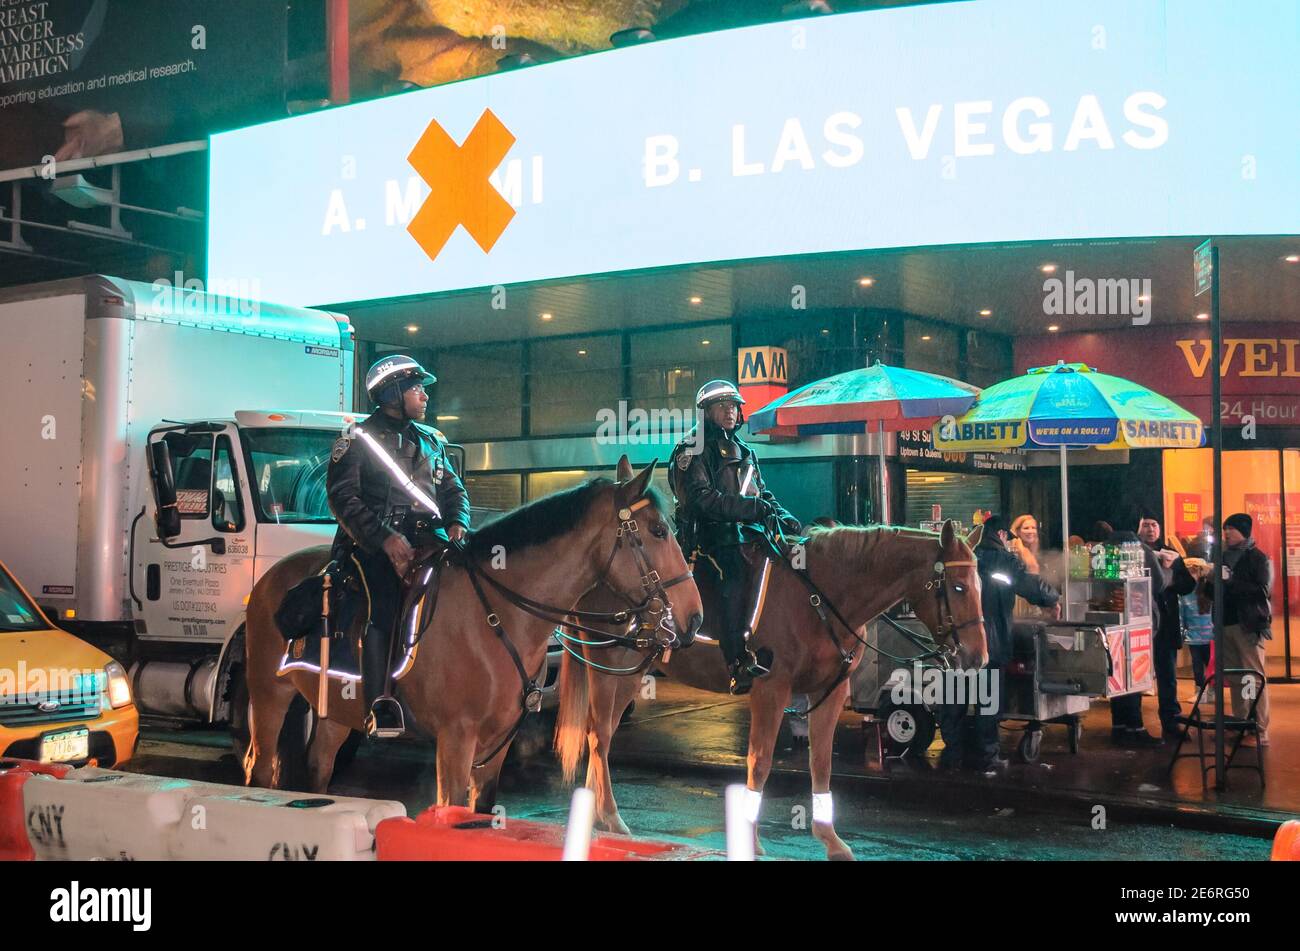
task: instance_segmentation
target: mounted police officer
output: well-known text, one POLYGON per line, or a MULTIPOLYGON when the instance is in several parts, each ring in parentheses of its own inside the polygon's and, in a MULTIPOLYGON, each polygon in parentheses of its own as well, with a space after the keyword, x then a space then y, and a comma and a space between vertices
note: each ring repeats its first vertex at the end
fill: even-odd
POLYGON ((329 506, 339 524, 332 555, 341 565, 353 560, 360 569, 370 605, 370 622, 362 649, 363 684, 370 713, 366 723, 368 735, 384 737, 399 736, 404 730, 402 710, 392 693, 393 657, 402 579, 411 567, 416 550, 463 540, 469 526, 469 502, 463 485, 449 462, 442 434, 415 421, 424 419, 428 398, 425 387, 437 379, 410 356, 392 355, 377 361, 366 374, 366 390, 375 407, 371 415, 334 444, 327 479, 329 506))
POLYGON ((699 550, 694 566, 722 592, 720 643, 731 673, 731 693, 747 694, 754 679, 769 672, 746 643, 758 623, 774 554, 768 535, 778 529, 790 535, 801 531, 800 523, 782 507, 764 485, 753 450, 735 435, 744 418, 740 408, 744 402, 736 386, 724 379, 707 382, 697 391, 696 404, 703 418, 694 431, 674 449, 668 474, 677 502, 679 540, 688 556, 699 550))

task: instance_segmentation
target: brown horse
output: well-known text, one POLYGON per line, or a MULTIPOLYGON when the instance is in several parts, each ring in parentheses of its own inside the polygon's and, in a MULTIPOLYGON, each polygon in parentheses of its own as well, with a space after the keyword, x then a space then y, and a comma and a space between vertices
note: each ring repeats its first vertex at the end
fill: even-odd
MULTIPOLYGON (((693 633, 703 618, 700 598, 681 551, 665 522, 663 502, 650 486, 654 463, 621 483, 600 479, 542 498, 499 518, 468 536, 465 558, 478 567, 479 594, 465 566, 444 567, 434 614, 408 673, 398 682, 397 691, 420 733, 436 738, 437 804, 490 808, 498 773, 523 712, 523 669, 533 678, 543 669, 547 642, 556 622, 526 609, 544 601, 557 616, 573 609, 583 594, 600 582, 620 606, 648 604, 659 611, 665 641, 677 640, 676 632, 693 633), (502 639, 505 635, 518 653, 518 667, 502 639)), ((319 683, 316 672, 295 670, 276 676, 286 646, 273 617, 286 591, 325 566, 330 551, 319 546, 282 559, 255 585, 247 609, 246 669, 250 703, 251 741, 245 764, 247 784, 271 787, 278 781, 277 740, 285 715, 297 692, 315 707, 319 683)), ((310 789, 325 792, 333 772, 335 755, 351 730, 361 730, 366 712, 356 689, 330 680, 327 718, 319 718, 308 756, 310 789)), ((349 636, 355 638, 366 617, 360 617, 349 636)))
MULTIPOLYGON (((813 834, 824 844, 830 859, 852 859, 852 852, 834 831, 829 788, 834 730, 849 690, 848 675, 866 651, 856 640, 865 624, 904 599, 937 638, 952 637, 960 666, 983 667, 988 657, 980 603, 981 588, 973 551, 982 531, 978 526, 964 541, 948 521, 940 534, 898 528, 847 526, 812 529, 802 548, 806 578, 814 583, 826 619, 819 612, 812 592, 788 563, 776 565, 771 574, 762 616, 749 644, 772 652, 771 674, 755 681, 750 696, 750 734, 747 761, 751 816, 757 814, 783 715, 793 693, 807 694, 816 706, 809 713, 810 768, 814 798, 813 834), (852 661, 847 666, 843 657, 852 650, 852 661)), ((608 758, 612 737, 641 682, 640 676, 616 676, 579 663, 567 652, 562 664, 556 742, 567 781, 573 780, 585 744, 589 753, 586 786, 595 792, 597 824, 604 830, 627 833, 612 791, 608 758)), ((673 679, 698 688, 727 693, 728 673, 720 651, 699 643, 690 649, 672 652, 669 663, 657 667, 673 679)), ((586 660, 614 670, 636 668, 639 655, 624 648, 578 647, 586 660)), ((602 592, 592 591, 580 605, 587 610, 599 610, 610 603, 602 592)), ((755 853, 761 852, 755 824, 755 853)))

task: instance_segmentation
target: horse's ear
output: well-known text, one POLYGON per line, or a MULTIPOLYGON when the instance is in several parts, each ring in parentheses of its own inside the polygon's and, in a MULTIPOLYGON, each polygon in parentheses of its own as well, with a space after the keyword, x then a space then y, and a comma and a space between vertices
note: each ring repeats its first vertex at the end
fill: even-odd
POLYGON ((951 519, 946 519, 943 525, 941 535, 941 546, 942 550, 947 551, 951 550, 955 542, 956 536, 955 522, 951 519))
POLYGON ((625 505, 629 504, 644 496, 649 486, 657 463, 656 459, 620 487, 621 497, 625 505))
POLYGON ((617 466, 616 481, 624 483, 632 479, 633 475, 633 470, 627 455, 623 454, 620 458, 617 466))
POLYGON ((966 540, 968 545, 973 549, 978 547, 982 538, 983 530, 983 525, 982 523, 975 526, 967 536, 966 540))

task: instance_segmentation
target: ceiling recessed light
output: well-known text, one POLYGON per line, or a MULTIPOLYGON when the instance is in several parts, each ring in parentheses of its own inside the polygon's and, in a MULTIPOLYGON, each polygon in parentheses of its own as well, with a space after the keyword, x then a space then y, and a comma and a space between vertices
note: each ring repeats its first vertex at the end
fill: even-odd
POLYGON ((929 335, 923 335, 921 338, 922 341, 927 341, 931 340, 931 336, 929 335))
POLYGON ((1041 265, 1040 270, 1044 273, 1054 273, 1057 269, 1057 265, 1052 263, 1051 263, 1041 265))
POLYGON ((1050 332, 1055 332, 1059 331, 1059 326, 1054 324, 1048 326, 1047 330, 1050 332))
POLYGON ((457 415, 437 415, 436 418, 437 421, 456 421, 461 418, 457 415))
POLYGON ((702 298, 698 296, 693 296, 689 298, 689 302, 694 305, 698 305, 702 302, 702 298))
POLYGON ((1204 312, 1195 315, 1195 319, 1200 320, 1209 320, 1209 314, 1204 312))
POLYGON ((406 330, 410 333, 414 333, 418 332, 420 328, 416 325, 412 324, 406 326, 406 330))
POLYGON ((983 309, 978 312, 981 317, 988 317, 992 315, 991 309, 983 309))
POLYGON ((829 333, 829 329, 824 328, 820 331, 822 335, 828 335, 829 333))
POLYGON ((874 278, 870 277, 861 277, 858 282, 860 286, 869 287, 874 284, 874 278))
POLYGON ((701 342, 702 346, 706 346, 710 345, 711 341, 707 339, 703 339, 701 342))
POLYGON ((540 319, 547 321, 551 320, 553 318, 553 314, 549 312, 544 312, 540 314, 540 319))
POLYGON ((1286 256, 1284 260, 1288 263, 1300 263, 1300 254, 1292 254, 1286 256))
POLYGON ((579 349, 577 352, 578 355, 583 356, 587 355, 587 350, 585 349, 579 349))

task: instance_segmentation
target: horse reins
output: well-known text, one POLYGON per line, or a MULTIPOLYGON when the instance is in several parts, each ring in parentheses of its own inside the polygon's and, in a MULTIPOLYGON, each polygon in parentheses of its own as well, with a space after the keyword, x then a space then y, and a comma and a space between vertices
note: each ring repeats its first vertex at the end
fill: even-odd
MULTIPOLYGON (((848 675, 856 654, 856 649, 845 651, 842 647, 825 609, 843 626, 858 643, 896 662, 911 663, 937 656, 947 658, 956 648, 944 649, 937 647, 907 658, 897 657, 859 636, 855 628, 847 622, 834 604, 803 571, 794 568, 785 558, 780 560, 810 590, 809 601, 823 623, 824 629, 841 656, 840 669, 824 693, 803 715, 808 715, 822 704, 848 675)), ((925 585, 926 590, 936 589, 936 598, 940 611, 940 637, 951 636, 955 644, 960 644, 960 630, 982 621, 979 617, 958 624, 953 616, 947 590, 946 567, 977 567, 975 560, 947 561, 939 560, 934 564, 935 574, 925 585)), ((912 634, 883 612, 877 616, 916 642, 912 634)))
MULTIPOLYGON (((691 569, 665 582, 649 561, 635 516, 637 511, 651 504, 651 499, 644 497, 631 505, 620 508, 617 514, 619 523, 614 544, 597 579, 629 605, 628 610, 611 613, 563 609, 526 597, 489 575, 466 553, 464 564, 472 585, 485 612, 488 625, 494 630, 508 652, 522 683, 521 712, 514 725, 492 752, 474 764, 474 769, 486 765, 516 736, 528 714, 540 711, 542 695, 537 676, 530 677, 498 614, 492 610, 480 581, 485 580, 512 605, 542 620, 569 626, 605 638, 609 643, 638 649, 655 648, 646 658, 643 669, 676 641, 676 633, 672 625, 671 602, 666 589, 694 578, 691 569), (608 575, 617 554, 626 541, 636 562, 645 599, 639 604, 611 583, 608 575), (594 622, 618 623, 636 620, 638 635, 612 633, 584 625, 567 618, 579 618, 594 622)), ((562 640, 561 647, 573 654, 562 640)), ((576 638, 569 638, 579 643, 589 643, 576 638)))

